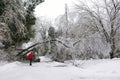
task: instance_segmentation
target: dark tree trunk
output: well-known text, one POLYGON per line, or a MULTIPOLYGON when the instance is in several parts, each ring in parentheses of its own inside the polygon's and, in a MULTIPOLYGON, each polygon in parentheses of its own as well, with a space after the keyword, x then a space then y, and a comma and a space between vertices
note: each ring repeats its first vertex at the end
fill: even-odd
POLYGON ((116 50, 115 43, 115 39, 113 38, 111 44, 112 42, 111 47, 110 57, 111 59, 114 58, 115 50, 116 50))
POLYGON ((111 26, 111 33, 110 37, 112 38, 110 38, 111 48, 110 57, 111 59, 115 57, 114 55, 115 55, 116 46, 115 45, 115 34, 114 27, 114 23, 112 23, 111 26))

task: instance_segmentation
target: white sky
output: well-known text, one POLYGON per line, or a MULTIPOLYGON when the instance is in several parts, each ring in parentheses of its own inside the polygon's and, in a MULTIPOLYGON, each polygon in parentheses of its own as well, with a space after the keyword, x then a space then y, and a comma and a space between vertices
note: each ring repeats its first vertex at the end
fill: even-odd
POLYGON ((44 0, 46 1, 42 3, 36 7, 35 12, 36 17, 44 16, 50 18, 56 18, 57 16, 65 13, 65 3, 69 4, 68 5, 68 6, 72 6, 73 2, 73 0, 44 0))

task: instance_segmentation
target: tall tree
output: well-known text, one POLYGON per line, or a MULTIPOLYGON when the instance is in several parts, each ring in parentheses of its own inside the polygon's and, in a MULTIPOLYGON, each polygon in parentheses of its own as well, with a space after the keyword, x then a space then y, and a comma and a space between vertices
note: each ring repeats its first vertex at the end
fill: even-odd
POLYGON ((34 33, 34 32, 31 28, 32 25, 35 24, 35 20, 36 20, 33 14, 35 6, 44 1, 40 0, 26 0, 25 1, 24 3, 22 0, 1 0, 0 3, 0 18, 1 16, 0 22, 5 23, 8 27, 10 29, 10 33, 9 33, 12 39, 12 43, 11 44, 5 41, 2 43, 4 43, 6 47, 10 47, 7 45, 19 45, 24 42, 29 41, 30 37, 33 37, 34 33), (29 2, 30 2, 32 3, 27 3, 28 6, 27 6, 23 4, 27 2, 26 1, 29 2))
POLYGON ((55 28, 54 27, 50 27, 48 31, 49 41, 50 41, 49 46, 50 52, 54 61, 55 60, 57 59, 57 48, 56 41, 52 41, 56 39, 55 28))
POLYGON ((91 24, 87 25, 89 24, 85 23, 84 24, 90 27, 94 27, 92 28, 94 29, 102 35, 107 43, 111 45, 110 46, 111 50, 109 54, 110 54, 110 58, 114 58, 114 56, 116 52, 116 39, 115 35, 116 37, 117 30, 119 30, 120 26, 120 22, 119 24, 120 18, 120 0, 108 0, 98 1, 92 0, 94 7, 90 8, 92 7, 86 3, 85 3, 81 1, 82 5, 76 5, 76 7, 80 14, 84 16, 84 20, 85 22, 89 22, 91 24))

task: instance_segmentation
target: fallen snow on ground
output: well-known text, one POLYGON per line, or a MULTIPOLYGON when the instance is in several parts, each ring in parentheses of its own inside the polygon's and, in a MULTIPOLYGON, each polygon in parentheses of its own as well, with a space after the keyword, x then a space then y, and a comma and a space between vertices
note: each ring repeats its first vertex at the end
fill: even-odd
POLYGON ((50 61, 49 63, 48 59, 46 63, 45 57, 44 59, 43 57, 40 63, 33 63, 32 67, 31 65, 30 67, 28 63, 14 62, 10 63, 6 63, 0 62, 0 80, 120 80, 120 59, 115 59, 109 60, 111 59, 95 60, 85 60, 75 61, 73 66, 73 62, 69 61, 68 61, 64 63, 54 62, 50 61))

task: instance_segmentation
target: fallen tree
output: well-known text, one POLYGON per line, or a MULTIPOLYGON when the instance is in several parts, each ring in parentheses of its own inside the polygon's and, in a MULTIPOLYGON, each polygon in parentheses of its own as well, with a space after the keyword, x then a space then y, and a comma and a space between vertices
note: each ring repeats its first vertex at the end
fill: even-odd
POLYGON ((66 48, 70 48, 70 47, 61 41, 59 40, 53 39, 55 40, 48 40, 43 42, 39 42, 32 45, 25 49, 24 49, 17 54, 16 56, 23 55, 27 54, 28 53, 33 50, 34 47, 38 45, 47 43, 51 42, 55 42, 53 41, 57 42, 56 41, 61 44, 65 46, 66 48))

